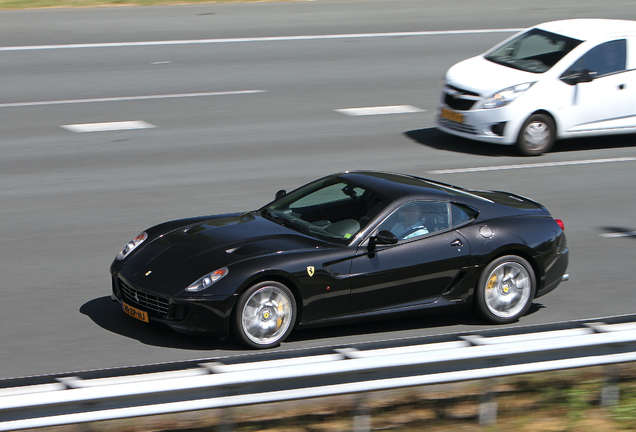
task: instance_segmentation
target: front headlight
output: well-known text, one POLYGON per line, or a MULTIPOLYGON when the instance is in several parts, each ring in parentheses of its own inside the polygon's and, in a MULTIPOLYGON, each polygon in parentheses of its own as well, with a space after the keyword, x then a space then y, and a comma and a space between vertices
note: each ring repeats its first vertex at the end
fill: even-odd
POLYGON ((127 257, 130 253, 146 240, 148 236, 146 232, 143 232, 129 242, 116 257, 117 260, 122 260, 127 257))
POLYGON ((191 292, 196 292, 201 291, 207 288, 216 282, 223 277, 229 272, 227 268, 221 268, 202 277, 196 281, 186 288, 186 291, 191 292))
POLYGON ((513 101, 524 92, 530 88, 535 82, 531 82, 529 83, 525 83, 506 88, 497 92, 493 95, 487 98, 486 99, 483 104, 482 107, 486 109, 502 107, 507 105, 513 101))

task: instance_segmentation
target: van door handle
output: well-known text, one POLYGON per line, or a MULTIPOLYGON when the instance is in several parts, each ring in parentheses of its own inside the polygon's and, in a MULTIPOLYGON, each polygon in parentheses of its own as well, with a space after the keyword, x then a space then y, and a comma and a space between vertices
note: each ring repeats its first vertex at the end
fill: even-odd
POLYGON ((450 245, 453 247, 462 247, 463 245, 463 244, 460 239, 455 239, 450 245))

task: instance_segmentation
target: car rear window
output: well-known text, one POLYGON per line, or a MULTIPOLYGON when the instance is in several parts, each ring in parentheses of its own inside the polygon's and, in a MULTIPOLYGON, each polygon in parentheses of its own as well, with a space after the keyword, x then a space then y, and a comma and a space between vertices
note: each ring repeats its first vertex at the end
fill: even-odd
POLYGON ((534 201, 519 195, 506 192, 496 191, 473 191, 474 194, 489 200, 495 203, 522 210, 537 211, 545 211, 545 208, 540 204, 534 201))

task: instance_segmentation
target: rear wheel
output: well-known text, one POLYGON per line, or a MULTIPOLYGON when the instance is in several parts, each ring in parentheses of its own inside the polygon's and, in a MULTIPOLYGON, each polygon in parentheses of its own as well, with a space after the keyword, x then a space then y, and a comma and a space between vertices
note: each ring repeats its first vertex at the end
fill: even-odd
POLYGON ((481 315, 489 321, 495 323, 510 323, 516 321, 528 311, 535 296, 536 290, 536 278, 531 265, 524 259, 518 256, 508 255, 499 258, 491 262, 484 270, 480 278, 476 293, 477 297, 476 304, 481 315))
POLYGON ((238 341, 253 348, 269 348, 279 345, 290 333, 296 318, 296 306, 293 295, 286 286, 277 282, 269 281, 256 284, 246 290, 240 297, 237 303, 233 320, 234 334, 238 341))
POLYGON ((553 119, 549 116, 545 114, 534 114, 527 119, 520 130, 516 145, 521 154, 528 156, 537 156, 549 151, 554 143, 556 135, 556 127, 553 119))

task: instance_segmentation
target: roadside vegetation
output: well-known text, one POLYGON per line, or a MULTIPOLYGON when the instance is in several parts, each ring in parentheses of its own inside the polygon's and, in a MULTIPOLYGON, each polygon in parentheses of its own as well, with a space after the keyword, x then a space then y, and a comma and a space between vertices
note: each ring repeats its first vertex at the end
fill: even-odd
POLYGON ((61 8, 84 7, 142 6, 159 5, 194 4, 209 3, 225 3, 236 2, 259 1, 261 0, 0 0, 0 10, 26 9, 35 8, 61 8))

